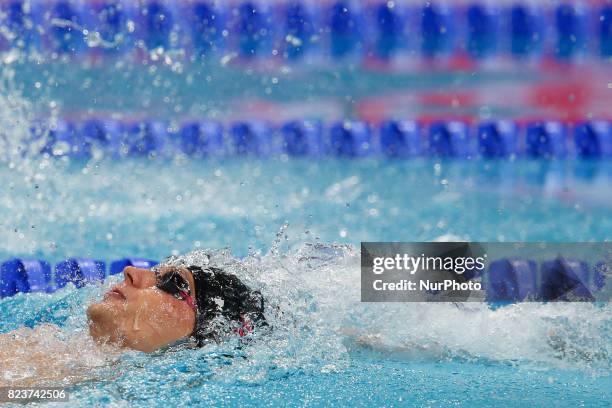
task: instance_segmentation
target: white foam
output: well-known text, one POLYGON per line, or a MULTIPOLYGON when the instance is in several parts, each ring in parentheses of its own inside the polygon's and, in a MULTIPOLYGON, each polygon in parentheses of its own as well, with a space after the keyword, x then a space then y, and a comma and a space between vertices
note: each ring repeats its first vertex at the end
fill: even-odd
POLYGON ((255 254, 244 259, 234 259, 228 251, 198 251, 172 261, 198 264, 204 260, 238 275, 253 287, 261 290, 266 299, 267 316, 275 331, 258 346, 249 351, 263 361, 274 361, 283 365, 317 365, 321 369, 329 365, 342 367, 352 346, 356 345, 395 355, 399 352, 411 359, 460 359, 492 361, 515 364, 601 368, 610 368, 612 352, 610 329, 612 325, 612 306, 587 303, 522 303, 495 309, 484 303, 360 303, 360 253, 354 247, 347 245, 304 244, 284 253, 255 254))

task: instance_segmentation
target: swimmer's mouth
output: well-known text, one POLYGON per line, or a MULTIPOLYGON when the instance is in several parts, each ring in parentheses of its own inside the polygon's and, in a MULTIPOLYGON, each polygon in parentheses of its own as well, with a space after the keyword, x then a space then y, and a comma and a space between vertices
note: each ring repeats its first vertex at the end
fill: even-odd
POLYGON ((111 297, 120 298, 118 299, 126 300, 126 297, 120 289, 116 286, 115 286, 105 293, 104 297, 105 299, 111 297))

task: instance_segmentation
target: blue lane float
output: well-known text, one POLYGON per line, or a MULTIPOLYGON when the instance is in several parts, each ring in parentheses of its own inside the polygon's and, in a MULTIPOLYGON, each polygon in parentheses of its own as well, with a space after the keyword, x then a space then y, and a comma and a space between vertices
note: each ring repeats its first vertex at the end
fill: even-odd
POLYGON ((374 153, 372 129, 368 123, 360 121, 344 121, 332 125, 330 131, 329 148, 334 155, 342 157, 363 157, 368 156, 374 153))
POLYGON ((111 263, 109 273, 111 275, 115 275, 123 272, 126 267, 131 266, 144 269, 149 269, 158 264, 158 262, 150 259, 142 258, 124 258, 111 263))
POLYGON ((197 157, 211 156, 215 156, 223 154, 225 149, 223 132, 223 128, 219 123, 207 121, 207 122, 194 121, 186 123, 182 126, 179 134, 180 148, 186 155, 197 157))
POLYGON ((544 18, 541 10, 538 6, 522 4, 519 4, 512 7, 510 11, 510 49, 513 56, 520 58, 527 58, 537 56, 541 53, 544 35, 544 18))
POLYGON ((34 45, 36 37, 35 28, 35 16, 33 13, 32 7, 30 7, 22 0, 16 0, 6 4, 5 9, 6 16, 5 23, 6 27, 11 34, 8 39, 11 46, 20 49, 27 49, 34 45))
POLYGON ((55 283, 58 288, 62 288, 68 283, 72 283, 79 288, 84 286, 89 283, 102 282, 105 278, 106 263, 102 261, 83 258, 70 258, 57 264, 55 268, 55 283))
POLYGON ((486 299, 489 301, 504 301, 513 302, 542 299, 541 294, 537 285, 537 263, 532 260, 508 259, 502 259, 492 262, 489 268, 488 280, 485 285, 486 291, 486 299))
POLYGON ((144 41, 147 49, 152 50, 157 48, 166 49, 170 48, 170 38, 174 28, 174 16, 170 9, 161 1, 149 1, 144 3, 143 7, 140 11, 140 17, 143 28, 144 41))
POLYGON ((90 24, 97 36, 93 41, 96 46, 99 44, 102 51, 109 53, 115 53, 124 50, 127 45, 127 41, 129 34, 126 26, 127 18, 124 6, 119 0, 109 0, 104 2, 96 2, 91 5, 91 20, 90 24))
POLYGON ((602 290, 605 285, 606 276, 610 276, 612 272, 609 266, 604 262, 602 261, 597 263, 593 266, 591 282, 592 282, 592 288, 593 292, 598 292, 602 290))
POLYGON ((205 56, 219 51, 223 48, 225 43, 223 31, 227 24, 226 17, 215 4, 207 2, 200 1, 193 4, 192 13, 188 14, 191 30, 193 46, 199 56, 205 56))
POLYGON ((330 13, 329 23, 330 39, 330 50, 332 57, 338 58, 342 58, 352 53, 356 52, 361 45, 361 35, 358 8, 355 3, 340 1, 333 4, 330 13))
POLYGON ((380 142, 382 154, 388 157, 407 158, 415 157, 419 156, 423 153, 421 129, 418 123, 414 121, 386 121, 381 124, 380 129, 380 142))
POLYGON ((568 60, 574 58, 584 52, 586 47, 587 29, 587 16, 580 5, 570 4, 563 4, 558 6, 556 13, 556 18, 555 22, 557 31, 556 56, 561 60, 568 60))
POLYGON ((129 156, 135 157, 140 156, 148 156, 162 153, 166 143, 169 139, 167 129, 167 125, 161 121, 153 120, 155 121, 134 122, 126 124, 124 130, 121 151, 125 152, 129 156))
POLYGON ((281 42, 284 44, 286 57, 291 60, 296 60, 302 57, 308 52, 311 45, 311 39, 316 31, 313 11, 305 4, 301 2, 290 2, 287 7, 284 13, 286 21, 285 24, 285 41, 281 42))
POLYGON ((430 154, 435 157, 469 158, 473 152, 472 143, 470 136, 470 129, 467 123, 459 121, 450 121, 448 122, 437 122, 432 124, 429 129, 428 142, 428 149, 430 154))
POLYGON ((19 259, 15 258, 4 262, 0 265, 0 297, 7 297, 12 296, 18 293, 41 292, 51 292, 52 288, 50 287, 51 279, 51 267, 49 263, 43 260, 37 260, 19 259))
MULTIPOLYGON (((560 258, 539 262, 526 259, 500 259, 492 261, 488 268, 488 273, 475 277, 483 280, 487 302, 556 301, 595 301, 595 295, 606 286, 606 277, 610 272, 608 264, 602 261, 591 264, 580 260, 560 258)), ((51 293, 71 283, 78 289, 88 284, 102 282, 106 277, 106 262, 83 258, 72 258, 59 262, 55 267, 55 274, 53 279, 51 266, 47 261, 15 258, 0 263, 0 298, 10 297, 20 293, 40 292, 51 293)), ((110 265, 108 277, 120 274, 128 265, 149 270, 159 262, 146 258, 130 257, 113 261, 110 265)))
POLYGON ((421 14, 421 50, 424 56, 430 58, 450 53, 454 49, 453 37, 453 18, 454 20, 453 10, 444 5, 428 2, 423 7, 421 14))
POLYGON ((383 59, 390 59, 398 50, 404 41, 403 34, 403 28, 406 23, 405 15, 400 10, 400 6, 392 2, 386 2, 375 5, 372 13, 374 14, 374 28, 375 38, 374 51, 376 56, 383 59))
POLYGON ((518 127, 514 122, 508 121, 498 121, 496 122, 484 122, 479 125, 477 133, 479 152, 483 157, 490 158, 507 158, 519 156, 519 131, 518 127))
POLYGON ((600 44, 600 52, 602 57, 607 58, 612 58, 612 5, 605 5, 601 10, 599 14, 600 28, 599 26, 600 44))
POLYGON ((58 1, 51 7, 51 16, 48 22, 50 26, 49 30, 51 34, 50 38, 53 50, 61 54, 74 54, 81 49, 83 44, 82 23, 82 15, 72 2, 68 1, 58 1))
POLYGON ((290 121, 282 126, 281 130, 283 141, 283 146, 286 153, 291 156, 308 156, 315 157, 324 155, 323 134, 323 127, 321 121, 290 121))
POLYGON ((590 271, 586 262, 581 261, 564 259, 560 258, 542 263, 541 270, 541 298, 547 300, 573 300, 577 299, 593 301, 594 299, 592 292, 594 288, 590 281, 590 271))
POLYGON ((610 122, 602 121, 591 121, 577 125, 574 132, 574 139, 577 155, 584 158, 601 158, 612 157, 612 126, 610 122))
MULTIPOLYGON (((0 263, 0 298, 13 296, 19 293, 27 293, 34 292, 51 293, 71 283, 80 288, 88 284, 105 281, 106 276, 106 263, 103 261, 84 258, 72 258, 56 263, 54 274, 50 263, 44 260, 14 258, 0 263)), ((113 261, 110 265, 108 276, 119 274, 128 266, 149 269, 159 263, 157 261, 145 258, 132 257, 113 261)))
POLYGON ((473 59, 480 59, 489 57, 496 52, 498 41, 498 28, 500 25, 498 12, 495 8, 482 4, 473 4, 468 7, 467 13, 468 29, 467 52, 473 59))
POLYGON ((525 148, 527 156, 535 158, 563 158, 567 156, 567 142, 568 136, 567 127, 562 123, 554 121, 542 122, 533 123, 527 126, 525 148))
POLYGON ((291 156, 389 157, 409 158, 419 156, 462 159, 477 157, 492 159, 512 160, 521 158, 548 159, 578 158, 587 160, 602 160, 612 158, 612 122, 603 120, 581 122, 571 127, 561 122, 545 121, 530 123, 525 126, 506 120, 481 122, 473 125, 456 120, 440 121, 425 125, 409 120, 392 120, 374 124, 358 120, 331 123, 327 125, 317 120, 294 120, 278 124, 260 120, 239 121, 223 125, 219 122, 191 120, 177 126, 158 120, 148 120, 120 122, 112 119, 95 118, 82 121, 56 120, 51 126, 41 122, 33 125, 30 141, 39 153, 51 156, 67 156, 84 159, 102 154, 117 158, 138 157, 172 157, 177 153, 196 158, 250 155, 263 158, 285 154, 291 156))
POLYGON ((254 57, 264 52, 271 33, 270 21, 264 5, 249 1, 241 3, 238 7, 236 28, 238 37, 238 50, 241 57, 249 59, 254 57))
POLYGON ((528 300, 537 301, 594 301, 596 293, 602 290, 605 285, 606 274, 609 272, 604 262, 598 262, 591 268, 588 263, 578 260, 561 258, 544 261, 539 265, 534 261, 517 259, 500 259, 491 263, 485 284, 487 302, 516 302, 528 300))
POLYGON ((77 131, 76 127, 73 123, 60 120, 57 123, 49 128, 47 140, 45 145, 42 150, 42 153, 47 153, 51 155, 68 155, 78 157, 86 157, 89 153, 84 139, 79 137, 77 131))
POLYGON ((109 152, 118 153, 121 149, 120 141, 121 135, 121 125, 119 122, 112 120, 88 119, 81 124, 80 132, 85 144, 89 145, 89 151, 91 154, 91 147, 96 146, 104 149, 109 152))
POLYGON ((260 157, 264 157, 274 153, 274 133, 269 123, 265 121, 247 121, 243 122, 236 122, 231 126, 230 131, 233 147, 233 152, 237 155, 252 155, 260 157))
POLYGON ((337 59, 360 54, 366 41, 377 58, 388 59, 413 50, 407 44, 421 44, 421 55, 426 58, 443 57, 456 50, 464 49, 472 59, 481 60, 504 52, 519 59, 539 56, 544 52, 566 63, 592 50, 594 55, 609 58, 612 54, 612 8, 609 4, 597 5, 570 3, 536 6, 526 1, 492 7, 482 0, 460 5, 424 1, 413 5, 380 0, 366 3, 344 0, 321 4, 304 1, 246 1, 226 2, 199 0, 187 2, 110 0, 26 2, 22 0, 0 1, 0 23, 3 33, 0 48, 35 49, 64 56, 89 54, 120 55, 129 50, 157 51, 181 47, 199 57, 217 58, 211 54, 236 53, 245 59, 257 57, 274 58, 281 56, 290 61, 298 61, 314 52, 337 59), (412 35, 405 35, 405 27, 419 26, 412 35), (322 46, 311 47, 315 42, 322 46))

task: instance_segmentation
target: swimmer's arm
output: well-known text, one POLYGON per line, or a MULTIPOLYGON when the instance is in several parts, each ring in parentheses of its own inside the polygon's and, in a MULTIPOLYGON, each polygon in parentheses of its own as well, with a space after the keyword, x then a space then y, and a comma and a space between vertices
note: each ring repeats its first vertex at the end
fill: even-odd
POLYGON ((9 386, 32 385, 27 379, 12 379, 9 372, 21 370, 24 367, 30 367, 38 373, 44 374, 53 370, 54 365, 47 352, 46 348, 40 342, 41 336, 45 336, 51 331, 60 331, 59 327, 51 324, 43 324, 32 329, 26 328, 20 328, 7 333, 0 334, 0 361, 2 361, 2 375, 0 375, 0 386, 9 386), (41 334, 44 330, 46 334, 41 334))
POLYGON ((343 335, 357 347, 379 352, 396 351, 405 351, 403 350, 398 350, 398 346, 392 347, 388 346, 382 341, 380 333, 368 333, 362 332, 353 328, 342 328, 339 332, 343 335))
POLYGON ((439 358, 445 355, 444 347, 440 344, 434 341, 429 341, 425 343, 418 343, 408 340, 404 340, 400 342, 389 340, 381 333, 359 329, 352 327, 343 327, 338 330, 339 334, 343 335, 348 342, 347 347, 358 350, 379 353, 396 358, 404 358, 408 359, 421 358, 439 358))
POLYGON ((356 345, 357 347, 364 348, 379 352, 404 352, 411 349, 408 345, 404 344, 396 345, 392 345, 385 343, 380 333, 368 332, 351 327, 343 327, 338 330, 338 333, 342 335, 356 345))
POLYGON ((32 386, 57 383, 72 384, 92 378, 92 367, 105 364, 120 355, 120 350, 114 348, 101 346, 96 343, 84 332, 66 332, 57 326, 49 324, 44 324, 31 329, 24 327, 0 336, 0 386, 32 386), (99 362, 93 365, 89 364, 81 364, 82 359, 81 352, 99 362))
MULTIPOLYGON (((0 355, 4 358, 1 360, 6 361, 4 357, 8 358, 17 351, 31 349, 40 345, 41 332, 45 331, 47 336, 48 333, 61 331, 57 325, 47 324, 42 324, 31 329, 23 327, 9 332, 0 334, 0 355)), ((26 354, 25 357, 30 356, 26 354)))
POLYGON ((6 333, 0 333, 0 345, 6 346, 19 343, 20 344, 26 341, 30 344, 33 342, 38 343, 38 335, 42 332, 59 332, 61 329, 56 325, 48 323, 44 323, 31 328, 22 327, 6 333))

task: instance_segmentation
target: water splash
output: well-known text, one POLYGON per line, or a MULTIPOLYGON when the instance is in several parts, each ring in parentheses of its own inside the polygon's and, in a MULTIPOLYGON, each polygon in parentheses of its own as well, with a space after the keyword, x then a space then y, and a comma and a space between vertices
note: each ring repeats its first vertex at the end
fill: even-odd
POLYGON ((0 78, 0 153, 0 163, 7 163, 11 169, 20 168, 18 169, 26 168, 28 163, 24 163, 21 158, 29 156, 29 148, 34 148, 27 141, 31 140, 30 127, 34 121, 33 114, 33 107, 32 103, 22 96, 21 92, 13 86, 15 71, 10 65, 3 61, 4 66, 0 78))
POLYGON ((608 305, 597 305, 586 303, 517 304, 493 310, 487 304, 387 303, 360 303, 360 254, 353 246, 346 245, 304 244, 282 254, 272 250, 263 256, 250 256, 243 259, 233 258, 228 249, 219 251, 201 250, 170 260, 175 264, 215 265, 232 272, 263 293, 266 299, 268 318, 275 330, 262 343, 247 350, 252 357, 264 365, 280 361, 285 368, 323 370, 327 367, 343 367, 352 352, 368 349, 380 351, 388 356, 401 355, 410 359, 491 361, 501 363, 544 367, 573 366, 606 369, 612 365, 611 331, 612 327, 612 308, 608 305))
MULTIPOLYGON (((63 327, 63 334, 41 336, 56 339, 62 336, 77 337, 72 343, 80 345, 78 353, 70 358, 94 369, 95 379, 135 376, 143 381, 188 382, 259 383, 300 373, 342 372, 348 368, 352 359, 372 358, 377 361, 392 359, 411 361, 450 361, 508 365, 543 370, 564 368, 586 370, 591 373, 607 373, 612 365, 612 309, 609 304, 597 305, 586 303, 517 304, 493 310, 485 304, 377 303, 360 303, 360 254, 353 246, 338 244, 302 244, 290 250, 236 258, 229 248, 214 250, 204 249, 166 259, 163 263, 177 265, 216 266, 236 275, 252 288, 261 291, 265 299, 266 316, 272 331, 255 333, 246 345, 237 338, 218 345, 210 344, 198 350, 176 348, 151 354, 130 351, 118 359, 106 359, 86 344, 84 307, 104 291, 97 287, 82 289, 67 288, 52 295, 34 294, 0 300, 0 308, 4 331, 26 324, 54 323, 63 327)), ((106 285, 113 283, 121 277, 113 277, 106 285)))

